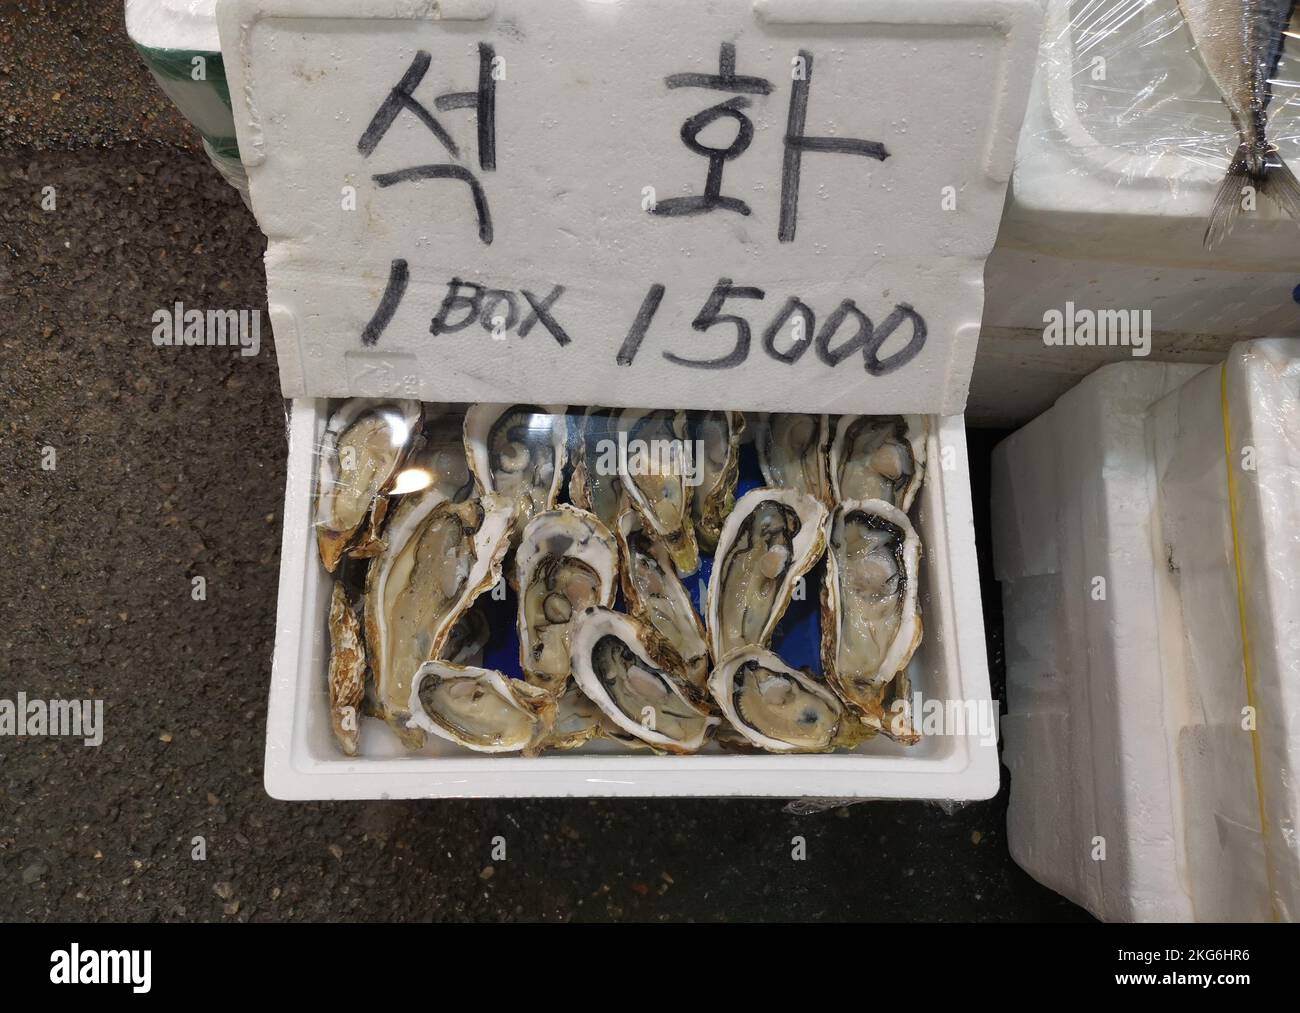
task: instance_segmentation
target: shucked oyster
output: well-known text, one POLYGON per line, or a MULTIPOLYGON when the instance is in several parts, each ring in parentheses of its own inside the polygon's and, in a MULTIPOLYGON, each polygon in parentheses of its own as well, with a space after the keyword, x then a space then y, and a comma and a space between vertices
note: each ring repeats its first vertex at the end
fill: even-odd
POLYGON ((378 531, 387 510, 387 495, 393 481, 419 437, 422 410, 419 402, 410 400, 375 401, 356 397, 345 402, 330 417, 319 452, 315 522, 320 557, 327 571, 333 573, 345 551, 357 555, 373 554, 379 548, 378 531))
POLYGON ((476 667, 481 664, 483 651, 490 639, 491 633, 489 622, 479 607, 471 607, 452 628, 444 642, 438 660, 446 660, 462 666, 476 667))
POLYGON ((823 552, 825 507, 811 496, 788 489, 757 488, 746 494, 736 505, 722 530, 707 595, 707 627, 713 659, 720 659, 742 645, 766 646, 792 597, 798 579, 814 565, 823 552))
POLYGON ((618 550, 612 535, 595 515, 569 505, 539 513, 525 526, 515 560, 521 666, 528 682, 560 696, 570 673, 570 621, 591 605, 612 605, 616 593, 618 550))
POLYGON ((618 520, 617 535, 622 559, 621 582, 628 611, 636 618, 648 624, 672 646, 683 659, 686 679, 701 694, 705 693, 709 662, 708 643, 702 621, 696 612, 689 593, 677 575, 670 556, 663 544, 646 531, 641 517, 635 510, 627 509, 618 520))
POLYGON ((464 422, 464 441, 467 458, 480 495, 497 494, 509 498, 517 507, 517 523, 523 525, 538 512, 555 506, 560 490, 566 455, 565 406, 507 405, 475 404, 467 410, 464 422))
POLYGON ((569 495, 574 504, 593 513, 612 531, 619 516, 628 506, 629 501, 618 473, 617 435, 614 419, 617 409, 589 407, 578 421, 573 473, 570 480, 569 495))
POLYGON ((907 513, 924 478, 928 422, 924 415, 901 416, 843 416, 837 421, 830 457, 833 488, 836 501, 881 499, 907 513))
POLYGON ((687 415, 683 411, 623 409, 616 416, 617 434, 626 447, 625 460, 621 462, 623 484, 634 506, 644 519, 648 529, 665 543, 679 575, 686 576, 698 570, 699 555, 691 513, 693 469, 698 466, 688 440, 687 415))
POLYGON ((650 628, 625 615, 603 608, 590 608, 579 617, 572 634, 571 662, 574 678, 581 690, 619 729, 660 751, 684 753, 697 751, 720 720, 695 701, 684 679, 680 658, 650 628))
POLYGON ((331 648, 328 676, 331 722, 336 740, 345 755, 355 756, 358 746, 360 711, 365 689, 366 655, 360 623, 341 582, 334 581, 328 620, 331 648))
POLYGON ((545 744, 546 749, 569 750, 578 748, 595 738, 602 737, 610 726, 602 711, 586 696, 575 681, 570 681, 557 703, 557 712, 554 726, 545 744))
POLYGON ((497 753, 522 750, 527 755, 537 755, 555 720, 556 703, 550 694, 494 670, 461 666, 445 661, 431 661, 421 665, 413 677, 409 702, 410 725, 478 752, 497 753))
POLYGON ((746 423, 743 413, 726 411, 691 412, 689 429, 699 456, 699 483, 693 490, 692 515, 696 537, 701 547, 709 553, 715 549, 722 525, 733 507, 739 471, 739 445, 746 423))
POLYGON ((514 509, 511 504, 492 499, 450 503, 433 489, 403 499, 387 527, 385 551, 371 563, 366 586, 366 628, 376 689, 376 708, 411 749, 421 746, 424 734, 407 726, 411 681, 420 665, 441 655, 457 623, 479 595, 499 580, 502 561, 507 551, 514 509))
POLYGON ((822 662, 827 678, 843 700, 869 724, 904 742, 916 741, 909 719, 898 723, 885 710, 894 678, 903 672, 922 639, 922 626, 918 603, 920 541, 903 511, 881 500, 846 501, 835 508, 827 522, 827 572, 822 591, 822 662))
POLYGON ((750 646, 735 651, 715 667, 709 678, 709 690, 733 729, 753 745, 770 752, 824 752, 845 744, 843 731, 862 739, 869 733, 855 731, 861 724, 846 717, 843 704, 835 694, 812 675, 789 667, 773 652, 757 646, 750 646))
POLYGON ((413 493, 432 488, 452 502, 460 502, 471 497, 475 491, 474 479, 469 470, 463 435, 463 413, 451 410, 439 412, 426 406, 426 418, 423 431, 423 446, 413 451, 394 481, 392 494, 413 493))
POLYGON ((755 437, 760 466, 767 485, 776 488, 788 488, 811 495, 828 506, 834 503, 829 456, 832 438, 830 419, 824 414, 775 413, 762 417, 755 437))

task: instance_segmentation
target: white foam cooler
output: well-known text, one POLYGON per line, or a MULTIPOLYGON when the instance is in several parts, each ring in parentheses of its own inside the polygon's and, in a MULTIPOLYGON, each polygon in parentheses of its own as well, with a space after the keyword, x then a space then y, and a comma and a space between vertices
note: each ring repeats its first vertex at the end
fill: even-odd
POLYGON ((278 798, 660 795, 975 799, 998 789, 996 738, 970 721, 959 733, 951 722, 912 748, 874 739, 851 752, 822 755, 649 755, 606 743, 534 758, 478 755, 438 741, 407 755, 380 724, 365 721, 358 758, 340 756, 330 734, 326 697, 328 577, 317 558, 312 523, 316 449, 331 407, 344 397, 406 397, 434 403, 496 402, 665 408, 929 415, 927 476, 912 514, 923 545, 920 597, 925 636, 908 670, 913 693, 967 713, 996 712, 988 685, 963 418, 983 301, 983 266, 997 234, 1042 13, 1034 0, 632 0, 445 0, 436 6, 393 0, 219 0, 217 17, 253 209, 266 235, 269 307, 285 396, 293 399, 278 624, 268 722, 266 788, 278 798), (537 299, 562 287, 555 315, 569 330, 567 343, 548 325, 526 333, 429 333, 452 277, 537 299), (782 359, 773 345, 781 305, 797 295, 826 323, 850 296, 875 323, 859 333, 878 342, 846 362, 827 355, 830 340, 782 359), (701 193, 709 164, 681 133, 701 116, 737 120, 699 137, 709 147, 744 139, 721 168, 732 211, 658 217, 657 202, 701 193), (699 360, 733 346, 748 353, 728 371, 672 366, 673 354, 699 360), (749 290, 707 310, 710 291, 731 282, 749 290), (432 116, 461 148, 454 150, 428 126, 432 116), (809 140, 796 165, 795 135, 809 140))
POLYGON ((1008 713, 1004 719, 1005 759, 1012 774, 1008 832, 1012 855, 1031 875, 1107 920, 1291 920, 1297 916, 1296 766, 1300 759, 1295 558, 1300 538, 1300 361, 1296 341, 1237 345, 1223 368, 1127 363, 1103 367, 994 451, 994 568, 1003 588, 1008 668, 1008 713), (1248 446, 1258 463, 1253 471, 1227 468, 1224 414, 1230 419, 1234 460, 1248 446), (1257 732, 1243 727, 1243 707, 1254 706, 1257 732))

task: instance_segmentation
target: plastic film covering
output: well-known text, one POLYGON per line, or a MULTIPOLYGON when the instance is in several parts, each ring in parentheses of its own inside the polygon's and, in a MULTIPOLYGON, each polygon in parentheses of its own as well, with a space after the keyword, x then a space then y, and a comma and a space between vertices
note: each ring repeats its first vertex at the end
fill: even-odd
POLYGON ((1169 695, 1171 742, 1180 776, 1183 818, 1182 872, 1198 920, 1300 919, 1300 793, 1296 772, 1300 765, 1300 342, 1277 340, 1238 345, 1221 368, 1210 369, 1154 406, 1150 416, 1159 494, 1161 551, 1168 557, 1168 605, 1181 620, 1161 645, 1184 679, 1169 695))
MULTIPOLYGON (((1116 186, 1167 189, 1172 195, 1207 190, 1204 212, 1209 226, 1215 191, 1233 168, 1232 185, 1223 187, 1214 229, 1206 233, 1208 246, 1221 240, 1240 211, 1300 216, 1300 193, 1287 166, 1300 165, 1300 29, 1292 0, 1048 0, 1040 83, 1050 115, 1050 144, 1067 148, 1073 156, 1071 172, 1112 179, 1116 186)), ((1023 147, 1019 170, 1026 170, 1024 155, 1047 150, 1039 145, 1023 147)))
MULTIPOLYGON (((347 756, 515 754, 692 752, 754 754, 761 748, 737 729, 737 717, 752 718, 769 739, 789 739, 791 752, 928 753, 911 713, 912 695, 937 689, 911 660, 921 645, 926 596, 917 592, 923 564, 907 555, 905 543, 925 552, 917 532, 932 423, 923 416, 828 416, 529 405, 444 404, 359 398, 329 402, 313 453, 312 520, 316 558, 328 595, 328 667, 318 691, 328 692, 335 743, 347 756), (627 734, 579 676, 578 628, 602 620, 602 609, 631 615, 633 625, 611 621, 590 637, 609 659, 606 705, 631 706, 648 734, 627 734), (709 632, 715 623, 741 623, 744 640, 767 649, 724 684, 709 632), (707 734, 703 746, 680 750, 654 732, 698 722, 707 734), (420 713, 475 694, 482 703, 459 724, 420 713), (838 608, 868 644, 835 656, 838 608), (427 661, 426 680, 446 680, 447 698, 420 697, 415 670, 427 661), (827 552, 840 550, 835 572, 850 595, 828 596, 827 552), (684 699, 656 698, 655 671, 667 674, 684 699), (724 587, 745 600, 739 614, 710 602, 724 587), (875 712, 861 683, 877 683, 875 712), (846 670, 843 657, 865 658, 861 669, 846 670), (541 728, 525 733, 530 706, 541 728), (867 662, 878 656, 889 670, 872 671, 867 662), (469 717, 485 721, 477 737, 469 717), (827 680, 828 659, 840 681, 827 680)), ((994 742, 996 716, 989 710, 986 734, 994 742)))

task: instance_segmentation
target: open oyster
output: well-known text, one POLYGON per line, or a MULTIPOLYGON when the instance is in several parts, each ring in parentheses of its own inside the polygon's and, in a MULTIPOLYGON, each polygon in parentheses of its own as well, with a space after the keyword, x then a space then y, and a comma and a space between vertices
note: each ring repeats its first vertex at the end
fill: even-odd
POLYGON ((798 579, 818 561, 824 548, 825 507, 813 497, 790 489, 753 489, 739 500, 724 526, 717 550, 707 596, 707 627, 713 659, 721 659, 740 646, 766 646, 792 597, 798 579))
POLYGON ((839 504, 827 520, 827 572, 822 591, 822 662, 827 678, 846 704, 867 722, 901 741, 916 741, 909 720, 900 726, 885 714, 892 682, 906 667, 922 638, 922 626, 918 603, 920 541, 903 511, 882 500, 855 500, 839 504))
POLYGON ((710 411, 689 413, 689 427, 699 458, 699 484, 694 487, 692 501, 692 517, 697 541, 706 552, 714 551, 724 522, 734 505, 739 469, 739 443, 746 426, 745 417, 741 412, 710 411))
POLYGON ((836 748, 841 730, 846 724, 844 706, 836 695, 811 674, 791 668, 772 652, 756 645, 736 650, 716 666, 709 678, 709 690, 732 728, 754 746, 770 752, 824 752, 836 748))
POLYGON ((556 703, 550 694, 494 670, 461 666, 445 661, 430 661, 420 666, 413 677, 409 702, 410 725, 478 752, 493 753, 523 751, 525 755, 536 755, 549 734, 555 718, 556 703))
POLYGON ((482 660, 483 652, 490 639, 491 633, 488 620, 479 607, 475 606, 465 612, 459 621, 454 624, 445 641, 440 653, 439 660, 447 660, 462 666, 479 666, 482 660))
POLYGON ((688 442, 687 417, 684 411, 623 409, 615 416, 618 434, 626 439, 626 461, 621 462, 623 485, 634 506, 644 518, 647 528, 665 543, 679 575, 686 576, 698 570, 699 554, 691 514, 692 488, 690 471, 698 462, 686 460, 688 442))
POLYGON ((681 660, 649 626, 607 608, 589 608, 577 619, 572 636, 571 661, 574 678, 581 690, 618 728, 659 751, 679 753, 697 752, 719 719, 695 701, 684 679, 681 660))
POLYGON ((885 501, 907 513, 924 478, 928 422, 924 415, 902 416, 842 416, 837 422, 830 455, 833 490, 837 502, 877 499, 885 501))
POLYGON ((515 562, 521 666, 528 682, 560 696, 570 673, 570 621, 590 605, 612 605, 616 593, 618 550, 613 536, 594 514, 569 505, 539 513, 525 526, 515 562))
POLYGON ((319 553, 326 570, 333 573, 345 551, 357 555, 372 555, 379 549, 378 532, 387 510, 387 492, 419 437, 422 409, 419 401, 354 399, 344 402, 330 417, 319 452, 315 521, 319 553))
POLYGON ((423 432, 423 446, 413 451, 404 466, 395 478, 391 494, 413 493, 432 488, 452 502, 460 502, 471 497, 475 491, 474 479, 469 470, 463 435, 463 412, 448 410, 439 412, 426 407, 426 417, 423 432))
POLYGON ((776 488, 788 488, 811 495, 828 506, 834 503, 829 458, 832 439, 831 419, 825 414, 774 413, 763 417, 760 421, 756 438, 760 467, 767 485, 776 488))
POLYGON ((569 485, 569 495, 574 504, 593 513, 612 531, 619 516, 630 503, 618 474, 617 435, 614 419, 617 409, 589 407, 578 421, 573 473, 569 485))
POLYGON ((559 496, 566 455, 566 408, 559 405, 542 406, 522 404, 505 405, 475 404, 467 410, 464 422, 465 452, 480 495, 497 494, 507 497, 517 505, 517 524, 523 525, 538 512, 555 506, 559 496))
POLYGON ((646 531, 641 517, 635 510, 627 509, 619 519, 616 530, 622 559, 621 582, 628 611, 636 618, 648 624, 670 643, 684 661, 686 679, 701 694, 705 693, 709 662, 709 647, 703 624, 694 607, 689 593, 676 573, 670 556, 663 544, 646 531))
POLYGON ((450 503, 434 489, 402 499, 386 530, 386 549, 371 564, 367 579, 366 629, 376 689, 376 708, 411 749, 423 744, 423 733, 407 727, 411 682, 418 667, 425 662, 440 657, 455 626, 477 597, 499 580, 502 561, 508 549, 514 509, 512 504, 493 499, 450 503))
POLYGON ((360 622, 341 582, 334 581, 328 620, 331 648, 328 676, 331 723, 336 740, 345 755, 355 756, 358 748, 360 709, 365 691, 366 655, 360 622))
POLYGON ((610 726, 602 711, 586 696, 575 681, 570 681, 558 701, 554 726, 545 744, 545 748, 568 750, 578 748, 595 738, 602 737, 610 726))

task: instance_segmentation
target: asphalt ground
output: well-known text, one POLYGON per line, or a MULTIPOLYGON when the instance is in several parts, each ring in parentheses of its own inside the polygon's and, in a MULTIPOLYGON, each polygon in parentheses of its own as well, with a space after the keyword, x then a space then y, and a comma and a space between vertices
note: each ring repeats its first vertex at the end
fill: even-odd
MULTIPOLYGON (((802 815, 773 800, 282 803, 271 800, 261 787, 265 709, 274 631, 286 436, 273 344, 251 359, 219 348, 155 348, 150 339, 153 311, 173 304, 265 309, 264 241, 248 211, 210 166, 126 42, 117 3, 0 3, 0 698, 102 698, 105 741, 95 749, 66 739, 0 736, 0 920, 32 920, 1073 920, 1087 915, 1020 872, 1010 858, 1005 837, 1006 778, 997 799, 962 806, 875 801, 802 815), (507 860, 491 861, 492 838, 506 838, 507 860), (206 579, 206 601, 190 595, 196 575, 206 579), (806 860, 792 860, 796 836, 805 839, 806 860), (55 210, 41 208, 46 186, 55 188, 55 210)), ((979 545, 987 573, 987 471, 994 433, 971 433, 979 545)), ((996 586, 985 580, 984 594, 995 695, 1002 683, 1000 610, 996 586)))

